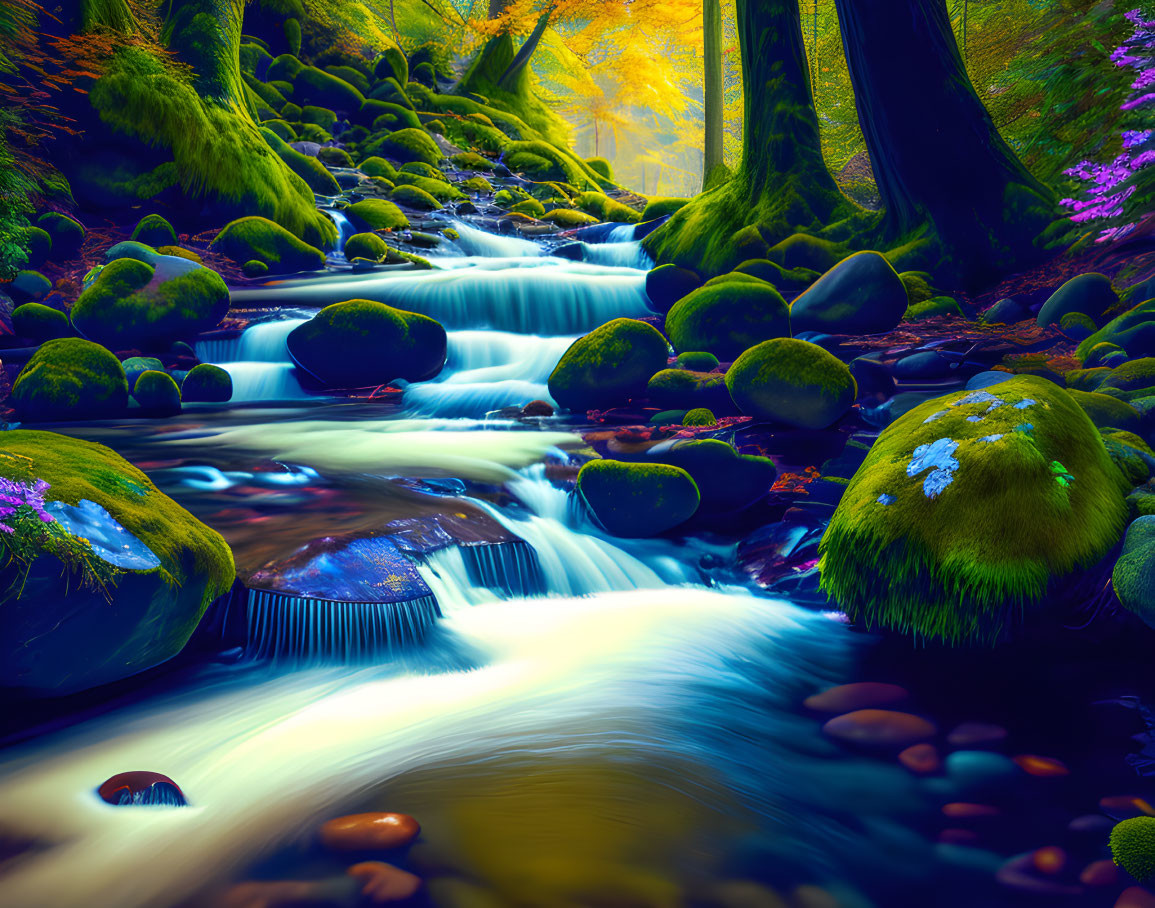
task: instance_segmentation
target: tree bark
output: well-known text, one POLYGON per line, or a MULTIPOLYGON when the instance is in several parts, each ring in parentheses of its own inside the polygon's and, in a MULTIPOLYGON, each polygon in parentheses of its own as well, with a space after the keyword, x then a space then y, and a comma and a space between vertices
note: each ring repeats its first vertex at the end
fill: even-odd
POLYGON ((551 3, 541 13, 533 31, 518 51, 509 65, 498 81, 499 86, 508 91, 516 90, 518 78, 525 69, 540 43, 548 26, 555 7, 551 3))
POLYGON ((861 126, 885 210, 885 225, 890 236, 897 239, 928 224, 954 269, 969 284, 983 279, 1028 251, 1035 234, 1048 219, 1051 193, 1032 177, 1000 135, 969 80, 950 23, 945 0, 836 0, 843 42, 861 126))
POLYGON ((722 18, 720 0, 703 0, 704 53, 704 149, 703 182, 713 169, 723 162, 723 109, 722 34, 722 18))

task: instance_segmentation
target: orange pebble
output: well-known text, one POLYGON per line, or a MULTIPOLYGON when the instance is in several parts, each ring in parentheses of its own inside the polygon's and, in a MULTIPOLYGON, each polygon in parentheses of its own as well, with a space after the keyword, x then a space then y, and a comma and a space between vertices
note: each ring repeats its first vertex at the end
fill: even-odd
POLYGON ((1056 759, 1034 755, 1019 755, 1012 759, 1022 770, 1030 775, 1040 777, 1059 777, 1068 775, 1070 771, 1065 764, 1056 759))
POLYGON ((398 813, 364 813, 334 818, 324 823, 319 829, 319 838, 325 847, 339 851, 389 850, 405 846, 414 840, 420 832, 420 826, 413 817, 398 813))
POLYGON ((1101 799, 1099 805, 1104 811, 1113 814, 1127 814, 1131 816, 1145 815, 1150 816, 1155 816, 1155 809, 1145 800, 1137 796, 1127 795, 1108 796, 1101 799))
POLYGON ((999 808, 989 805, 961 802, 954 802, 943 805, 942 812, 945 816, 953 818, 981 818, 997 816, 1001 814, 999 808))
POLYGON ((924 718, 903 712, 877 709, 861 709, 834 718, 825 723, 823 730, 826 734, 847 743, 872 747, 902 749, 937 734, 935 725, 924 718))
POLYGON ((1055 846, 1047 846, 1037 849, 1032 855, 1032 863, 1037 870, 1042 873, 1052 875, 1060 873, 1067 864, 1067 854, 1062 848, 1055 846))
POLYGON ((1119 869, 1111 859, 1101 859, 1088 864, 1081 873, 1079 878, 1081 883, 1090 886, 1108 886, 1115 885, 1119 879, 1119 869))
POLYGON ((940 768, 941 764, 938 752, 934 745, 927 743, 920 743, 907 748, 898 754, 899 763, 912 772, 926 774, 935 772, 940 768))
POLYGON ((1114 908, 1155 908, 1155 895, 1138 886, 1133 886, 1123 891, 1116 902, 1114 908))

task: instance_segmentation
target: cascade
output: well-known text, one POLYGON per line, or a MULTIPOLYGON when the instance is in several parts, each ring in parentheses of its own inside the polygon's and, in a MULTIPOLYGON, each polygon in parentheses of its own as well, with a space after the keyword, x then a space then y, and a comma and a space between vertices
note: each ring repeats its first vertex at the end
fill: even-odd
POLYGON ((233 402, 309 399, 296 377, 296 369, 289 357, 286 344, 289 333, 309 319, 297 317, 266 321, 250 326, 237 338, 220 340, 215 339, 198 342, 195 347, 196 354, 201 361, 219 365, 229 373, 233 380, 233 402))

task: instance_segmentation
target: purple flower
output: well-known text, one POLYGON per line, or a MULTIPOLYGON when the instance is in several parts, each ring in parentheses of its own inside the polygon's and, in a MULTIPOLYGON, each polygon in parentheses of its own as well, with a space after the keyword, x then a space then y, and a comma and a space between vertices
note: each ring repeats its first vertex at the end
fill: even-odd
POLYGON ((2 520, 16 514, 21 507, 26 507, 33 511, 42 522, 51 523, 55 519, 45 511, 44 493, 51 487, 45 480, 37 479, 31 483, 25 483, 0 476, 0 531, 11 535, 15 533, 14 528, 2 520))

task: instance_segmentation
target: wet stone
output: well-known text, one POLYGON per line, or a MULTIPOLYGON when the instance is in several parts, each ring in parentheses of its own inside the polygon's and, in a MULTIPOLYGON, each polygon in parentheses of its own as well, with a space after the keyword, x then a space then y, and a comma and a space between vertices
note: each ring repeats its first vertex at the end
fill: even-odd
POLYGON ((859 710, 894 705, 905 701, 909 695, 905 689, 897 685, 878 682, 859 682, 833 687, 811 696, 804 701, 804 705, 809 709, 822 712, 839 714, 859 710))

